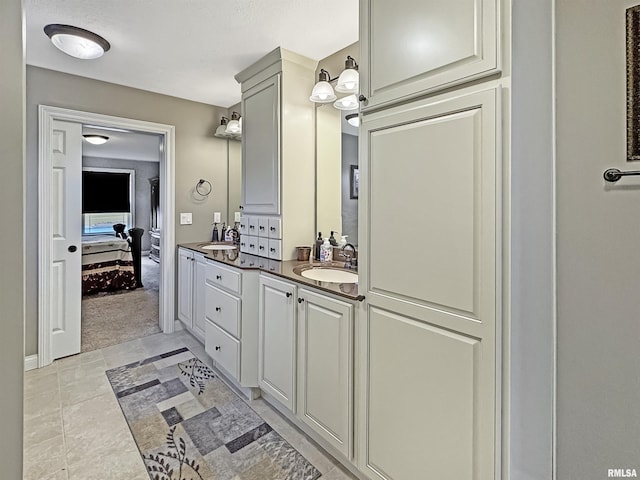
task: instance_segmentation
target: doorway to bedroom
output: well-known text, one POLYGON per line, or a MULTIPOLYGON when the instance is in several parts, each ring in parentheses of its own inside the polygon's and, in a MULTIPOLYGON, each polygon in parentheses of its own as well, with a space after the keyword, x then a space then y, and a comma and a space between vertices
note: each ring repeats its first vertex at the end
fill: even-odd
POLYGON ((82 125, 82 290, 81 313, 81 352, 91 351, 161 332, 159 321, 160 246, 162 213, 159 203, 159 180, 163 138, 159 135, 91 125, 82 125))
POLYGON ((39 105, 39 146, 38 263, 38 367, 49 365, 53 360, 104 346, 104 342, 121 343, 128 328, 133 326, 136 313, 142 312, 147 319, 155 319, 155 326, 136 330, 130 335, 137 337, 156 332, 172 333, 174 329, 175 272, 174 191, 175 126, 41 105, 39 105), (119 133, 143 135, 154 143, 155 161, 159 158, 157 175, 138 174, 130 153, 123 159, 134 164, 96 164, 110 157, 103 149, 99 154, 88 153, 83 135, 110 137, 103 145, 114 148, 121 144, 117 139, 119 133), (97 200, 112 200, 117 189, 124 188, 130 204, 105 207, 100 211, 83 210, 82 187, 83 167, 86 175, 120 174, 120 187, 113 184, 97 196, 97 200), (88 312, 95 321, 93 341, 84 336, 85 345, 81 348, 82 327, 83 277, 89 273, 104 273, 114 266, 118 266, 113 277, 97 278, 97 283, 114 287, 114 283, 126 287, 85 292, 88 302, 84 301, 85 321, 88 312), (142 215, 149 223, 148 230, 137 225, 140 203, 151 203, 150 211, 142 215), (83 261, 83 242, 91 249, 87 261, 83 261), (101 245, 95 237, 104 235, 107 242, 101 245), (135 194, 136 190, 145 192, 143 201, 135 194), (148 184, 140 190, 135 184, 144 181, 148 184), (83 270, 83 263, 92 265, 83 270))

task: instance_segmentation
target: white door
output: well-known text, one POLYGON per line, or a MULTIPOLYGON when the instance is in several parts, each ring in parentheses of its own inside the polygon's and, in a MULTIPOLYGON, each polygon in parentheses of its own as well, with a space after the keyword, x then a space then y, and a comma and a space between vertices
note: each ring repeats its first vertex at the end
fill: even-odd
POLYGON ((80 352, 81 312, 81 268, 82 250, 81 245, 82 223, 81 173, 82 169, 82 124, 57 121, 53 121, 51 135, 51 150, 52 160, 50 209, 52 256, 50 268, 51 280, 51 337, 52 359, 73 355, 80 352))
POLYGON ((295 295, 296 287, 291 284, 261 276, 260 281, 259 334, 259 384, 262 389, 271 395, 292 411, 295 411, 296 365, 296 336, 295 295))

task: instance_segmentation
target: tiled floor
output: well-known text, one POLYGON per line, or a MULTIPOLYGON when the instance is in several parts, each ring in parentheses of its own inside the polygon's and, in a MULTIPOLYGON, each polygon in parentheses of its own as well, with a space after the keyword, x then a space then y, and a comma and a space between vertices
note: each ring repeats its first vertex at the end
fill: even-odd
MULTIPOLYGON (((185 346, 206 363, 211 364, 202 345, 184 330, 170 335, 159 334, 118 345, 62 359, 45 368, 30 371, 25 374, 24 407, 24 480, 148 480, 149 478, 135 443, 105 374, 105 370, 185 346)), ((265 420, 320 471, 324 480, 347 480, 355 478, 348 474, 303 434, 260 398, 250 404, 265 420)))

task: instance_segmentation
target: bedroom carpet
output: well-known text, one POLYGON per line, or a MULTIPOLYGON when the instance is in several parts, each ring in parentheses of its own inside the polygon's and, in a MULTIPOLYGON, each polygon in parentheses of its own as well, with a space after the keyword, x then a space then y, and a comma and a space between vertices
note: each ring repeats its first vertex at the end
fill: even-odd
POLYGON ((161 331, 158 325, 159 313, 159 265, 145 256, 142 260, 142 278, 143 288, 128 291, 106 292, 83 296, 82 307, 81 352, 86 352, 125 342, 130 340, 155 334, 161 331))

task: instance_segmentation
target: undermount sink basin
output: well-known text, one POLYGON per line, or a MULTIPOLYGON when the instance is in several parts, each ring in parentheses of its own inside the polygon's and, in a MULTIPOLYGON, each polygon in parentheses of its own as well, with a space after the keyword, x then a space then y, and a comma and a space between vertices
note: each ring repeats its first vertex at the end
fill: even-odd
POLYGON ((203 250, 231 250, 236 248, 236 246, 232 244, 226 243, 205 243, 207 244, 202 244, 197 247, 203 250))
POLYGON ((303 268, 298 270, 294 269, 295 273, 311 280, 330 283, 358 283, 358 273, 343 268, 337 267, 314 266, 303 268))

